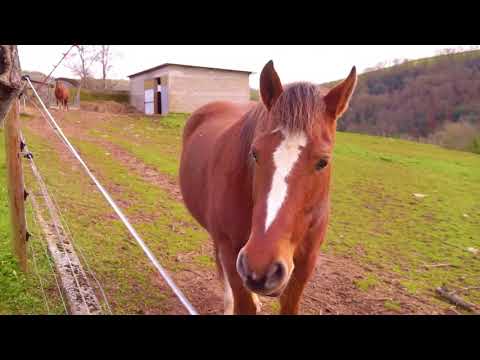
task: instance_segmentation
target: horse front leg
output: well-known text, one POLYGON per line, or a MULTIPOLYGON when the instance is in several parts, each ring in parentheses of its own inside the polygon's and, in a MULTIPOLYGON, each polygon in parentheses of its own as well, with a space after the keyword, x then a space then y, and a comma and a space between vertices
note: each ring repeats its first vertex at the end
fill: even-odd
POLYGON ((299 311, 299 306, 301 298, 307 282, 313 272, 317 258, 317 254, 314 254, 304 261, 297 265, 297 263, 288 284, 286 288, 280 297, 280 306, 281 304, 280 313, 282 315, 297 315, 299 311))
POLYGON ((294 259, 295 267, 292 273, 292 275, 286 288, 280 297, 280 303, 281 307, 280 312, 281 315, 294 315, 298 314, 300 301, 306 285, 315 268, 318 257, 320 247, 324 240, 326 231, 326 224, 329 218, 327 217, 320 221, 307 233, 295 255, 294 259))
POLYGON ((257 296, 243 286, 243 283, 236 270, 236 258, 238 254, 233 252, 219 249, 219 257, 220 265, 223 271, 224 287, 224 315, 255 315, 260 309, 259 301, 257 296))

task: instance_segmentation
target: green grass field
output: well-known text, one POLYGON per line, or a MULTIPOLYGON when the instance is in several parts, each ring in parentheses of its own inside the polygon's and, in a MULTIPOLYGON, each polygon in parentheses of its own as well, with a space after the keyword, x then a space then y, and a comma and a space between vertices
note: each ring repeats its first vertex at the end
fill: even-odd
MULTIPOLYGON (((408 292, 430 296, 434 288, 443 284, 456 287, 478 286, 480 279, 480 257, 466 250, 471 247, 480 249, 480 157, 473 154, 446 150, 438 147, 398 140, 351 134, 340 133, 337 142, 333 187, 332 210, 332 220, 326 248, 331 251, 349 255, 354 259, 375 266, 371 274, 394 273, 408 292), (455 267, 426 267, 435 264, 448 264, 455 267), (415 193, 424 194, 423 198, 414 197, 415 193)), ((480 291, 472 291, 469 295, 472 301, 480 301, 480 291)))
MULTIPOLYGON (((480 254, 470 253, 469 248, 480 249, 480 155, 447 150, 434 146, 399 140, 338 132, 334 160, 334 172, 332 188, 332 215, 324 251, 349 258, 366 269, 367 277, 354 283, 362 291, 372 291, 377 285, 395 279, 405 291, 417 295, 441 306, 446 306, 434 297, 433 290, 444 283, 453 288, 469 288, 480 284, 480 254), (425 194, 422 198, 414 197, 415 193, 425 194)), ((182 204, 169 196, 163 189, 153 186, 137 174, 131 173, 98 142, 106 141, 120 147, 133 157, 173 179, 177 177, 181 135, 186 116, 180 113, 164 118, 108 115, 93 126, 81 125, 84 130, 68 134, 100 179, 120 202, 148 244, 173 274, 191 265, 176 260, 179 255, 193 254, 193 264, 199 268, 213 269, 212 254, 202 254, 200 250, 209 237, 197 226, 182 204)), ((77 244, 82 248, 109 296, 115 299, 113 306, 115 313, 135 313, 140 307, 161 310, 169 294, 151 289, 151 279, 154 274, 141 251, 128 237, 122 226, 82 172, 71 165, 65 166, 66 160, 56 152, 53 146, 28 126, 32 119, 25 119, 25 133, 37 162, 73 233, 77 244)), ((0 312, 14 312, 43 311, 38 307, 4 307, 10 297, 0 295, 0 312)), ((1 260, 7 259, 11 271, 15 269, 6 236, 0 239, 1 260)), ((463 297, 471 302, 480 303, 479 289, 466 292, 463 297)), ((1 203, 0 226, 7 231, 6 204, 1 203)), ((34 298, 34 287, 24 284, 20 290, 34 298)), ((79 113, 70 112, 65 120, 71 123, 79 121, 79 113)), ((399 305, 392 300, 384 306, 396 310, 399 305)), ((17 280, 9 274, 7 283, 18 284, 17 280)))
MULTIPOLYGON (((435 146, 394 139, 344 133, 338 133, 336 146, 332 192, 332 217, 325 250, 349 256, 355 261, 373 266, 371 277, 382 277, 377 273, 387 272, 398 278, 407 291, 417 294, 432 295, 432 290, 443 283, 457 287, 477 286, 480 281, 480 258, 466 250, 471 247, 480 249, 480 156, 464 152, 451 151, 435 146), (455 267, 433 267, 428 269, 424 266, 447 263, 455 267), (425 198, 415 198, 416 193, 425 194, 425 198)), ((102 127, 91 130, 92 135, 103 136, 159 170, 174 177, 177 175, 181 132, 184 120, 179 114, 156 123, 147 118, 133 119, 127 122, 105 122, 102 127)), ((469 296, 472 301, 480 302, 480 291, 472 291, 469 296)))
MULTIPOLYGON (((332 194, 332 217, 325 250, 349 256, 356 261, 373 265, 371 277, 382 277, 378 273, 387 272, 398 278, 407 291, 417 294, 432 295, 432 290, 443 283, 456 287, 478 286, 480 279, 480 257, 469 252, 468 248, 480 249, 480 156, 465 152, 451 151, 435 146, 394 139, 339 132, 337 137, 332 194), (446 264, 453 266, 427 268, 431 265, 446 264), (416 193, 425 194, 424 198, 415 198, 416 193)), ((184 117, 176 115, 156 123, 146 118, 135 119, 125 122, 108 122, 90 132, 94 136, 103 136, 159 170, 174 177, 177 175, 181 133, 184 117)), ((480 291, 471 291, 469 296, 472 301, 480 302, 480 291)))

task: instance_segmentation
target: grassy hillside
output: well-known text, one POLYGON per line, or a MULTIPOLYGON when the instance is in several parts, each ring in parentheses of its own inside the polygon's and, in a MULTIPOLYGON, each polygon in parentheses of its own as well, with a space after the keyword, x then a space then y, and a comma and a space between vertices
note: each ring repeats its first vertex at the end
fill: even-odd
MULTIPOLYGON (((480 196, 480 157, 472 154, 447 150, 431 145, 418 144, 413 142, 339 132, 338 136, 334 166, 332 219, 325 250, 349 256, 355 261, 371 265, 371 287, 377 282, 387 281, 393 275, 407 291, 432 297, 432 289, 444 282, 452 286, 472 286, 478 283, 480 276, 480 257, 469 252, 468 247, 480 249, 480 205, 477 200, 480 196), (425 265, 448 263, 455 267, 426 269, 425 265), (424 198, 415 198, 416 193, 424 194, 424 198)), ((110 139, 147 163, 168 174, 176 175, 178 170, 179 140, 182 122, 172 129, 172 124, 182 119, 169 119, 168 129, 148 130, 153 125, 147 120, 132 123, 130 139, 124 139, 123 132, 107 130, 111 135, 110 139), (136 146, 133 137, 144 139, 151 145, 146 148, 136 146), (173 133, 169 140, 164 136, 165 132, 173 133)), ((469 294, 480 303, 480 291, 469 294)))
MULTIPOLYGON (((434 287, 444 284, 456 287, 465 287, 477 285, 480 278, 480 256, 469 251, 469 248, 480 249, 480 239, 480 156, 472 154, 447 150, 434 146, 393 139, 345 133, 339 133, 335 157, 332 206, 333 210, 327 249, 349 255, 354 259, 373 265, 372 278, 378 280, 385 274, 391 274, 407 291, 432 297, 434 287), (428 267, 437 264, 447 264, 447 267, 428 267)), ((469 294, 476 302, 480 302, 480 291, 469 294)))
MULTIPOLYGON (((366 276, 354 281, 359 290, 375 296, 375 289, 384 286, 395 286, 444 308, 449 306, 435 298, 433 290, 444 283, 462 291, 461 296, 472 302, 480 303, 480 289, 463 290, 478 286, 480 277, 480 235, 480 156, 468 153, 448 150, 435 146, 394 139, 339 132, 335 152, 332 191, 332 214, 324 252, 349 258, 366 270, 366 276)), ((186 115, 173 114, 160 120, 134 115, 100 115, 96 118, 90 113, 69 112, 62 121, 67 134, 94 170, 99 179, 109 189, 162 262, 174 275, 189 270, 214 269, 212 254, 204 251, 209 237, 193 220, 180 201, 164 188, 150 183, 148 171, 133 172, 128 166, 148 165, 175 184, 178 173, 178 162, 181 149, 180 139, 186 115), (185 257, 191 259, 188 263, 178 260, 185 257)), ((74 235, 77 245, 81 247, 113 303, 114 313, 134 313, 148 309, 155 312, 166 311, 170 292, 151 285, 154 272, 139 248, 129 240, 122 226, 82 172, 63 153, 58 153, 55 143, 47 138, 48 128, 39 128, 37 122, 25 119, 25 133, 31 149, 35 151, 37 162, 74 235)), ((19 295, 0 295, 0 312, 42 312, 37 295, 38 289, 16 279, 12 272, 15 268, 5 236, 0 243, 0 260, 8 263, 1 266, 9 275, 7 282, 0 276, 1 286, 19 287, 14 294, 23 294, 25 300, 14 306, 10 303, 19 295), (34 300, 37 306, 29 305, 34 300)), ((0 214, 0 222, 6 230, 6 211, 0 214)), ((189 284, 183 288, 193 297, 196 291, 189 284)), ((402 305, 389 300, 384 306, 398 308, 402 305)), ((27 175, 27 184, 32 179, 27 175)))
MULTIPOLYGON (((471 248, 480 250, 480 157, 473 154, 446 150, 439 147, 400 140, 339 132, 335 156, 332 196, 332 217, 325 251, 346 256, 369 269, 369 278, 357 285, 366 291, 384 283, 394 282, 408 292, 429 298, 434 303, 433 289, 445 283, 452 287, 463 288, 477 285, 480 278, 480 256, 471 252, 471 248), (437 264, 449 264, 445 267, 429 267, 437 264), (418 198, 414 194, 424 194, 418 198)), ((90 136, 108 141, 120 147, 136 158, 174 179, 177 175, 181 133, 185 119, 184 115, 173 115, 159 122, 143 117, 114 118, 100 123, 89 131, 90 136)), ((109 157, 99 148, 90 148, 87 153, 99 167, 109 157)), ((480 302, 480 291, 474 289, 465 295, 471 301, 480 302)), ((183 210, 176 215, 184 218, 184 222, 191 223, 192 219, 183 210)), ((119 178, 120 173, 107 175, 119 178)), ((87 143, 81 146, 87 151, 87 143)))
MULTIPOLYGON (((339 124, 341 130, 379 135, 395 136, 404 135, 415 137, 426 137, 441 129, 446 123, 463 121, 480 125, 480 104, 478 100, 480 96, 480 51, 476 50, 410 61, 391 67, 365 73, 359 76, 358 84, 349 109, 339 124)), ((332 86, 336 81, 325 85, 332 86)))
MULTIPOLYGON (((472 286, 479 282, 480 274, 480 258, 466 250, 471 247, 480 249, 480 205, 477 200, 480 196, 480 157, 469 153, 450 151, 434 146, 387 138, 383 138, 339 132, 335 156, 333 187, 332 220, 325 250, 350 256, 355 261, 372 266, 372 283, 385 281, 389 276, 394 276, 407 291, 432 297, 432 289, 444 282, 453 286, 472 286), (427 270, 424 265, 447 263, 457 267, 435 268, 427 270), (424 198, 415 198, 416 193, 425 194, 424 198), (391 274, 382 279, 382 273, 391 274)), ((178 170, 179 142, 183 118, 169 118, 165 123, 153 124, 147 119, 131 123, 127 140, 118 122, 106 123, 107 128, 92 130, 98 135, 109 132, 109 139, 160 171, 175 176, 178 170), (137 138, 149 143, 148 147, 138 146, 137 138)), ((480 291, 470 293, 474 300, 480 303, 480 291)))

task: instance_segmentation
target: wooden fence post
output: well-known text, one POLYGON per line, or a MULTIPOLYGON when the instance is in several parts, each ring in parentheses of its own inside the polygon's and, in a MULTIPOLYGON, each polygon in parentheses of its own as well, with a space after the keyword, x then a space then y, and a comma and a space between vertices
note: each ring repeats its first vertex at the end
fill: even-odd
POLYGON ((5 144, 9 201, 12 235, 13 245, 14 251, 19 261, 20 266, 23 271, 27 271, 27 236, 25 206, 25 194, 22 161, 20 132, 19 107, 19 101, 14 101, 9 112, 6 117, 4 129, 5 135, 5 144))
POLYGON ((15 45, 0 45, 0 127, 12 103, 18 96, 22 87, 21 78, 20 62, 19 62, 17 46, 15 45))
POLYGON ((19 110, 19 102, 18 97, 22 88, 20 64, 16 45, 0 45, 0 125, 4 122, 5 143, 7 174, 7 183, 9 198, 9 204, 12 229, 12 236, 14 251, 19 261, 20 266, 23 271, 27 271, 27 235, 25 209, 25 195, 21 153, 21 148, 19 110))

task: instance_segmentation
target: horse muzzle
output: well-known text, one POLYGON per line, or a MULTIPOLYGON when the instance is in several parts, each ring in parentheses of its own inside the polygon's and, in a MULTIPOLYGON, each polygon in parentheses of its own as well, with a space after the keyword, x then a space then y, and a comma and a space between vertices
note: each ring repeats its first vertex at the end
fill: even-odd
POLYGON ((251 270, 251 266, 249 266, 247 256, 242 248, 238 256, 236 265, 238 273, 243 282, 245 287, 253 292, 263 296, 277 297, 281 295, 287 284, 291 274, 291 270, 289 271, 288 267, 284 261, 278 260, 272 262, 262 274, 257 273, 251 270))

